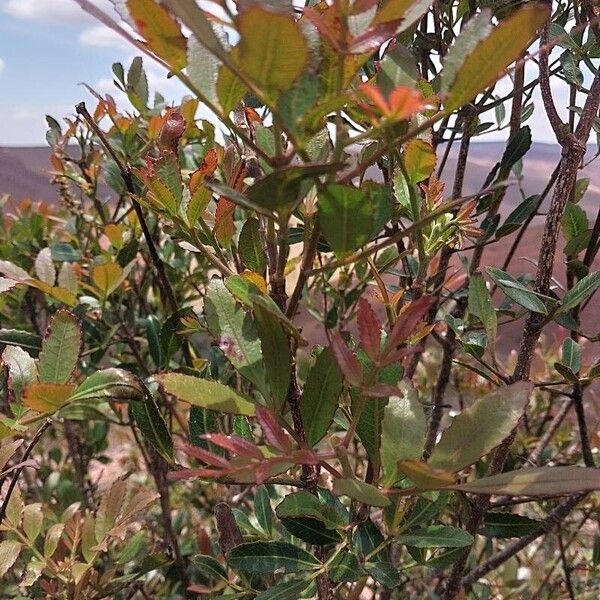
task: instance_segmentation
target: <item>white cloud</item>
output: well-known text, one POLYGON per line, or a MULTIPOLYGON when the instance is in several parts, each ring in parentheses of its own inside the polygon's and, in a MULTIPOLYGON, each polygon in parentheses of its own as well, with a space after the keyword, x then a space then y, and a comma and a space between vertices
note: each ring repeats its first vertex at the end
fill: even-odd
POLYGON ((0 130, 0 146, 41 146, 45 145, 45 134, 47 129, 47 125, 45 119, 46 114, 51 114, 62 123, 62 117, 73 113, 73 104, 56 104, 43 107, 36 107, 16 108, 12 110, 8 110, 3 121, 3 126, 0 130))
POLYGON ((125 48, 129 49, 131 47, 130 43, 116 32, 103 25, 96 25, 91 27, 87 28, 80 32, 78 39, 79 43, 84 46, 111 48, 117 48, 121 49, 125 48))
POLYGON ((5 62, 1 57, 0 59, 0 73, 4 70, 5 66, 5 62))
MULTIPOLYGON (((13 17, 24 20, 33 20, 45 22, 57 22, 75 24, 89 22, 93 19, 86 13, 81 8, 74 0, 1 0, 1 7, 3 12, 13 17)), ((114 10, 109 0, 92 0, 97 6, 110 14, 114 10)))

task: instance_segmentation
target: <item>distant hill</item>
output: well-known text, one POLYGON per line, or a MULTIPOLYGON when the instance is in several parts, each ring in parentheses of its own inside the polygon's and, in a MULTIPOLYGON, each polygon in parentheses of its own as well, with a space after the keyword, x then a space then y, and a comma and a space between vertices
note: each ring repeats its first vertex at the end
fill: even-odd
POLYGON ((51 167, 49 160, 50 151, 48 147, 36 147, 32 148, 26 147, 13 148, 7 147, 0 147, 0 194, 10 194, 15 201, 27 196, 35 200, 43 200, 54 203, 57 199, 57 194, 50 182, 50 176, 48 172, 51 167))
MULTIPOLYGON (((57 194, 50 182, 48 157, 50 150, 46 147, 0 147, 0 194, 9 193, 16 201, 27 196, 35 200, 56 201, 57 194)), ((537 194, 544 188, 560 156, 560 148, 555 145, 537 143, 532 146, 524 162, 522 184, 525 195, 537 194)), ((489 171, 500 158, 504 150, 504 144, 500 142, 477 142, 472 145, 472 152, 467 166, 464 189, 465 195, 477 192, 484 182, 489 171)), ((583 203, 586 209, 591 210, 600 207, 600 171, 598 164, 594 163, 582 171, 581 177, 586 176, 592 179, 583 203)), ((514 208, 521 198, 516 182, 508 189, 501 213, 505 214, 514 208)), ((451 150, 442 178, 450 188, 455 168, 458 148, 456 144, 451 150)))

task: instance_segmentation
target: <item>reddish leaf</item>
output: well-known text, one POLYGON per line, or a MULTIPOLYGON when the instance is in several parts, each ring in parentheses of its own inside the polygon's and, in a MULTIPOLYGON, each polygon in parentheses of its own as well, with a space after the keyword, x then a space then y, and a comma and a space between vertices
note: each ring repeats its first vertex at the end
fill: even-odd
POLYGON ((217 152, 214 148, 209 150, 208 150, 203 159, 202 163, 196 170, 192 172, 189 178, 189 187, 192 194, 198 190, 203 184, 205 177, 211 177, 217 169, 218 163, 218 156, 217 152))
POLYGON ((380 354, 381 344, 381 325, 375 312, 367 300, 360 298, 358 305, 358 313, 357 320, 360 342, 363 349, 369 358, 376 363, 380 354))
POLYGON ((264 461, 258 465, 255 469, 255 473, 256 483, 260 485, 268 479, 272 472, 273 464, 271 461, 264 461))
POLYGON ((253 443, 243 438, 233 435, 227 435, 216 433, 209 433, 202 436, 206 440, 214 444, 232 452, 237 455, 250 458, 255 458, 261 460, 265 458, 259 448, 253 443))
POLYGON ((349 349, 337 330, 331 337, 331 349, 333 354, 344 377, 350 385, 358 387, 362 381, 362 368, 355 354, 349 349))
MULTIPOLYGON (((367 82, 360 86, 360 90, 364 96, 368 97, 372 104, 379 112, 384 117, 390 120, 397 121, 408 119, 425 108, 426 103, 421 92, 406 86, 400 86, 391 91, 386 99, 377 86, 367 82)), ((364 105, 365 111, 372 112, 370 105, 364 105)))
POLYGON ((405 342, 410 338, 419 322, 423 319, 435 302, 435 298, 431 297, 422 297, 412 302, 404 313, 399 316, 388 338, 386 350, 386 354, 394 350, 401 344, 405 342))
POLYGON ((363 395, 376 398, 387 398, 391 396, 399 396, 403 392, 395 386, 386 384, 378 384, 373 386, 372 386, 365 390, 363 390, 363 395))
POLYGON ((292 461, 298 464, 313 465, 319 464, 320 460, 316 453, 309 449, 300 449, 295 451, 291 457, 292 461))
POLYGON ((304 8, 303 12, 303 16, 308 19, 317 30, 321 36, 327 40, 336 51, 341 52, 339 34, 323 17, 319 12, 312 8, 304 8))
POLYGON ((215 469, 181 469, 181 470, 169 472, 167 476, 170 481, 193 478, 218 478, 223 476, 224 471, 219 470, 215 469))
POLYGON ((229 468, 230 465, 228 460, 222 457, 196 446, 187 445, 182 448, 185 453, 207 464, 223 468, 229 468))
POLYGON ((233 217, 236 205, 228 199, 224 197, 220 197, 217 202, 217 208, 215 214, 215 223, 213 232, 218 241, 224 246, 229 246, 235 232, 235 226, 233 217))
POLYGON ((291 441, 288 435, 285 431, 279 424, 275 416, 267 409, 257 404, 256 409, 256 416, 263 432, 264 437, 269 445, 278 450, 285 453, 290 451, 292 447, 291 441))
POLYGON ((347 51, 354 54, 370 53, 377 49, 385 42, 395 36, 398 29, 403 19, 380 23, 370 27, 365 31, 353 39, 347 51))

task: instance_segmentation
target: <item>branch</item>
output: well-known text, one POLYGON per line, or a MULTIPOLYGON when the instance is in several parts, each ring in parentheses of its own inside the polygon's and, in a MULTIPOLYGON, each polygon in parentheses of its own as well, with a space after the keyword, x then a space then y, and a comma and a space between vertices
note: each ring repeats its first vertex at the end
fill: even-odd
POLYGON ((565 146, 568 132, 556 109, 550 84, 548 59, 548 55, 551 51, 553 47, 548 42, 549 22, 547 22, 542 29, 540 36, 539 69, 539 76, 540 90, 545 111, 557 140, 561 146, 565 146))
MULTIPOLYGON (((8 504, 16 486, 20 475, 25 466, 30 466, 27 464, 21 466, 14 472, 5 497, 1 507, 0 508, 0 524, 4 519, 8 504)), ((23 455, 21 463, 25 463, 29 457, 34 448, 40 440, 44 433, 50 426, 52 424, 52 420, 48 418, 36 433, 30 442, 23 455)))
POLYGON ((156 270, 160 285, 166 297, 168 303, 172 312, 176 312, 178 307, 174 293, 165 271, 163 262, 159 255, 145 219, 142 209, 136 198, 136 193, 131 172, 129 166, 122 162, 110 144, 104 133, 97 125, 88 111, 83 101, 75 106, 77 114, 81 115, 103 144, 106 150, 114 160, 124 181, 127 190, 131 197, 136 215, 140 223, 144 237, 146 241, 152 261, 156 270))
POLYGON ((470 572, 463 578, 463 586, 470 586, 491 571, 495 569, 527 546, 537 538, 548 533, 565 518, 587 494, 579 494, 570 498, 553 510, 544 521, 540 522, 540 527, 530 534, 511 543, 470 572))

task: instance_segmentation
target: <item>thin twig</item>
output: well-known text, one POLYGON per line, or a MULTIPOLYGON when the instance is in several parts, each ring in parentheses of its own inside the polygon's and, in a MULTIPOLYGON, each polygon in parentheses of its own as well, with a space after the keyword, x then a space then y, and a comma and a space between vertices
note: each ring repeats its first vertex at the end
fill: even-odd
MULTIPOLYGON (((4 518, 8 504, 16 486, 20 475, 24 467, 24 466, 18 469, 14 472, 5 497, 1 507, 0 508, 0 524, 4 519, 4 518)), ((26 462, 31 453, 45 432, 50 426, 52 424, 52 420, 48 418, 42 426, 38 430, 27 447, 23 455, 21 462, 26 462)))
POLYGON ((513 542, 508 544, 500 551, 493 555, 487 560, 467 574, 463 579, 464 586, 470 586, 491 571, 495 569, 526 547, 537 538, 548 533, 565 518, 587 494, 579 494, 571 497, 556 508, 540 524, 539 528, 530 534, 513 542))
POLYGON ((114 160, 124 181, 127 190, 131 197, 135 212, 142 229, 143 234, 153 263, 158 277, 160 286, 167 300, 169 307, 172 312, 176 312, 178 308, 177 302, 171 285, 165 272, 164 263, 160 257, 144 216, 143 211, 136 198, 136 192, 133 182, 132 174, 128 165, 121 160, 114 150, 103 132, 97 125, 88 111, 83 101, 75 106, 77 113, 85 119, 89 126, 99 138, 106 150, 114 160))

